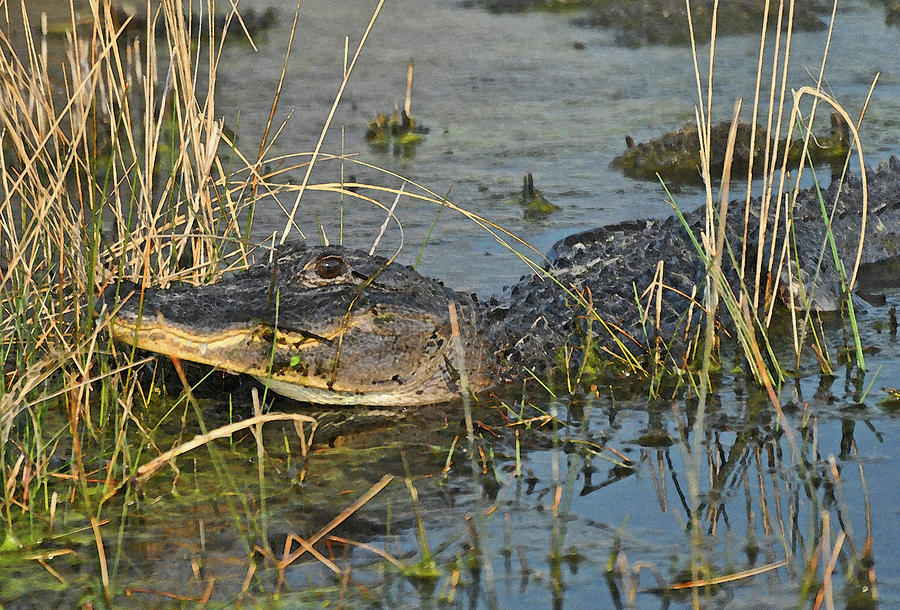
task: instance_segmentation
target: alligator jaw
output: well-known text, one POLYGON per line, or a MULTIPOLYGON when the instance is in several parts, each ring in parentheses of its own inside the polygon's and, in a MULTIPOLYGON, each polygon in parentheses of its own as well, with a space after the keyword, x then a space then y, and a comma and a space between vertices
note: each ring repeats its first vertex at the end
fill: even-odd
POLYGON ((120 315, 113 317, 110 323, 110 331, 114 339, 124 344, 130 344, 142 349, 190 361, 213 366, 232 373, 256 374, 260 372, 260 357, 265 346, 258 338, 256 325, 237 326, 215 333, 193 331, 168 322, 162 314, 142 318, 120 315))

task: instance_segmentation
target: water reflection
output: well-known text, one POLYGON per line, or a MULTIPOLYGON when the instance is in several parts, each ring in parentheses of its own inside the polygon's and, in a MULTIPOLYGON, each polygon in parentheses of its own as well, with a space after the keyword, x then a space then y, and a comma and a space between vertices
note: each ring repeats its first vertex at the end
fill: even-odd
MULTIPOLYGON (((697 404, 692 398, 653 399, 613 386, 570 399, 551 399, 538 387, 488 398, 473 411, 477 441, 469 447, 461 411, 453 406, 416 409, 400 415, 385 413, 385 424, 328 436, 304 460, 296 434, 289 427, 271 426, 263 429, 261 458, 254 435, 248 431, 180 458, 176 470, 165 470, 140 486, 124 488, 105 508, 108 555, 121 594, 144 602, 217 600, 256 603, 419 605, 442 601, 470 607, 527 605, 583 607, 680 606, 691 603, 692 581, 703 605, 783 606, 810 604, 830 590, 842 603, 895 600, 896 571, 890 558, 896 459, 891 450, 900 431, 894 417, 883 415, 863 392, 872 382, 840 375, 832 377, 805 376, 781 393, 798 453, 773 414, 764 391, 725 375, 707 411, 698 455, 691 455, 697 404), (299 552, 314 541, 318 557, 299 552)), ((77 512, 57 521, 58 536, 77 555, 55 557, 53 567, 70 585, 46 592, 62 604, 93 579, 92 540, 77 512)), ((231 388, 230 412, 218 401, 201 399, 200 410, 209 427, 249 416, 246 387, 231 388)), ((172 386, 173 398, 149 403, 140 417, 150 423, 172 408, 178 391, 172 386)), ((160 430, 159 445, 197 433, 187 417, 184 429, 160 430)), ((332 422, 351 416, 329 413, 332 422)), ((5 584, 4 599, 16 599, 5 584)))

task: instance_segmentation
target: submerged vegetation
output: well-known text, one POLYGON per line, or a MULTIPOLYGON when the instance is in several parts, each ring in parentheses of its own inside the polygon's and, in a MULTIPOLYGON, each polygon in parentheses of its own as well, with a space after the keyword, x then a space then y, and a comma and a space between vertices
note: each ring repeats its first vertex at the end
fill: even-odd
POLYGON ((427 129, 416 124, 415 120, 407 114, 405 109, 390 115, 379 113, 368 125, 365 137, 371 146, 380 152, 389 152, 395 155, 408 158, 415 155, 416 146, 422 142, 424 134, 428 133, 427 129))
MULTIPOLYGON (((91 0, 91 30, 69 29, 61 75, 49 58, 38 17, 3 6, 25 20, 17 34, 0 33, 0 128, 3 132, 0 220, 0 354, 4 363, 0 387, 0 603, 27 603, 49 594, 59 605, 184 602, 388 603, 421 599, 498 605, 498 570, 518 564, 522 590, 546 586, 550 599, 562 605, 567 582, 602 552, 606 568, 588 576, 622 606, 646 594, 665 602, 721 603, 744 582, 773 575, 793 605, 871 604, 878 600, 864 464, 838 464, 859 455, 852 417, 841 420, 839 459, 822 452, 819 419, 806 402, 782 403, 787 374, 803 375, 812 357, 823 373, 818 391, 828 395, 839 349, 847 370, 845 395, 861 403, 869 389, 852 299, 845 301, 850 340, 804 307, 782 316, 761 306, 756 286, 733 285, 721 271, 723 257, 741 257, 740 244, 726 243, 718 224, 737 185, 734 154, 740 107, 731 121, 720 172, 713 162, 710 96, 697 106, 699 165, 708 204, 708 229, 693 238, 708 271, 705 292, 693 296, 705 313, 702 326, 685 330, 690 358, 675 358, 662 336, 649 363, 603 352, 622 381, 613 388, 592 361, 570 351, 560 355, 562 383, 538 379, 499 392, 460 414, 456 406, 374 414, 361 409, 287 413, 259 386, 221 395, 226 382, 215 372, 162 362, 109 340, 104 296, 127 280, 155 286, 209 283, 267 253, 251 240, 255 207, 267 196, 290 196, 281 243, 296 230, 295 216, 304 191, 321 190, 384 207, 375 196, 401 192, 377 185, 314 183, 312 166, 337 159, 321 150, 330 115, 313 152, 275 157, 271 145, 284 126, 270 120, 254 155, 239 150, 223 128, 214 100, 223 34, 231 28, 193 30, 180 0, 163 0, 148 13, 147 38, 131 39, 111 2, 91 0), (639 472, 652 478, 660 511, 673 513, 688 554, 651 549, 668 564, 642 559, 656 542, 636 537, 612 503, 595 519, 573 520, 572 503, 639 472), (337 419, 358 425, 353 447, 323 429, 337 419), (866 501, 862 518, 850 508, 848 484, 866 501), (731 342, 715 320, 728 316, 736 333, 731 342), (735 385, 727 408, 721 386, 728 375, 735 385), (304 174, 300 185, 282 179, 291 170, 304 174), (787 348, 774 342, 773 332, 789 337, 787 348), (429 521, 430 511, 459 518, 429 521), (738 539, 741 551, 720 550, 738 539)), ((784 120, 787 142, 799 125, 807 153, 817 105, 829 104, 841 115, 858 150, 857 120, 818 88, 801 88, 794 97, 772 85, 767 122, 784 120)), ((790 203, 792 184, 784 182, 789 155, 773 145, 761 159, 766 204, 790 203)), ((592 333, 606 332, 591 303, 602 298, 561 286, 588 328, 580 352, 593 354, 592 333)), ((667 288, 663 266, 653 286, 634 286, 636 300, 652 318, 655 296, 667 288)), ((335 107, 371 29, 371 21, 345 71, 335 107)), ((458 207, 422 187, 412 195, 437 206, 458 207)), ((857 269, 836 261, 849 295, 857 269)), ((473 213, 466 214, 497 236, 506 234, 473 213)), ((808 168, 801 153, 793 183, 808 168)), ((712 77, 696 74, 698 90, 712 77)), ((751 107, 755 125, 763 104, 751 107)), ((230 3, 223 19, 237 19, 230 3)))

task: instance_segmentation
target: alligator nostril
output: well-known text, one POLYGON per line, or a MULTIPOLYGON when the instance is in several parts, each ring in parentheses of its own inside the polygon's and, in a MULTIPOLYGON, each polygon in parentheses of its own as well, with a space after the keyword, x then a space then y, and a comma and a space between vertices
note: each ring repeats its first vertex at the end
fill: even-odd
POLYGON ((329 256, 317 262, 315 266, 315 270, 318 276, 323 279, 328 280, 336 278, 342 274, 344 269, 344 261, 339 257, 333 256, 329 256))

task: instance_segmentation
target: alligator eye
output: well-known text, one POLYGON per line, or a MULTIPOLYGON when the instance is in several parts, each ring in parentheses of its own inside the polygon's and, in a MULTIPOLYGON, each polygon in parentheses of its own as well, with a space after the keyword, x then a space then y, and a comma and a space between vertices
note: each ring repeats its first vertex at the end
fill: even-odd
POLYGON ((315 270, 318 276, 325 280, 330 280, 336 278, 342 274, 344 270, 344 263, 341 258, 334 256, 329 256, 317 262, 315 266, 315 270))

